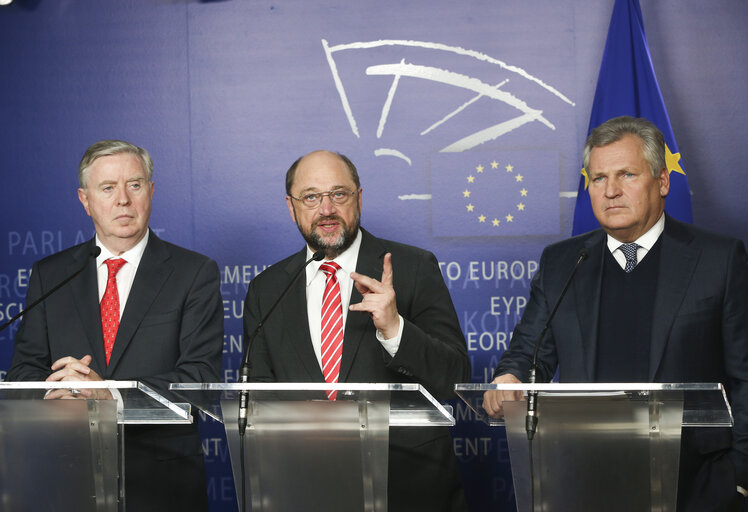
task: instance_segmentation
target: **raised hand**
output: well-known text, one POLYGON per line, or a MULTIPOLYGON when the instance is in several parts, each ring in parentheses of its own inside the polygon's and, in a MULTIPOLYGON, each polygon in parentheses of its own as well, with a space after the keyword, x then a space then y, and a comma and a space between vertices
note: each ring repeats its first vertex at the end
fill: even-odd
POLYGON ((350 304, 349 311, 355 311, 368 312, 372 317, 375 327, 381 332, 385 339, 390 339, 397 335, 399 328, 399 317, 396 304, 396 296, 393 286, 393 272, 391 260, 391 253, 387 253, 384 257, 382 277, 380 281, 364 275, 354 272, 350 274, 356 288, 363 296, 363 300, 357 304, 350 304))

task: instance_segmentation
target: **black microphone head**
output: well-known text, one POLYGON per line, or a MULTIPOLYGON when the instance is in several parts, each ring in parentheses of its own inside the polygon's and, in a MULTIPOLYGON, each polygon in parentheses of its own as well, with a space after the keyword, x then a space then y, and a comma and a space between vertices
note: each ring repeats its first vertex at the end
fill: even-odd
POLYGON ((99 256, 101 253, 101 249, 99 246, 95 245, 95 246, 91 248, 89 255, 91 258, 95 258, 99 256))
POLYGON ((579 257, 580 261, 582 261, 588 258, 589 254, 587 248, 581 248, 579 252, 579 257))
POLYGON ((314 261, 320 261, 324 259, 325 255, 325 251, 321 250, 319 250, 313 254, 311 259, 314 261))

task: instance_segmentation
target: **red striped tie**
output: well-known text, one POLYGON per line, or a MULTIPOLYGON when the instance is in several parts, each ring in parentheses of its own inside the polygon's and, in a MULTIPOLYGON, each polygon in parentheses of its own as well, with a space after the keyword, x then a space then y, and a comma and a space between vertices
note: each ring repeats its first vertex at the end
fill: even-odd
POLYGON ((116 279, 116 275, 126 262, 124 259, 109 259, 105 261, 108 268, 108 275, 106 288, 100 304, 101 317, 106 359, 107 366, 109 363, 119 324, 120 308, 119 297, 116 279))
MULTIPOLYGON (((340 288, 335 274, 341 267, 336 263, 332 261, 323 263, 320 268, 326 275, 326 280, 322 308, 321 335, 322 368, 325 381, 329 383, 338 383, 343 345, 343 327, 342 306, 340 288)), ((328 391, 329 400, 335 400, 337 391, 328 391)))

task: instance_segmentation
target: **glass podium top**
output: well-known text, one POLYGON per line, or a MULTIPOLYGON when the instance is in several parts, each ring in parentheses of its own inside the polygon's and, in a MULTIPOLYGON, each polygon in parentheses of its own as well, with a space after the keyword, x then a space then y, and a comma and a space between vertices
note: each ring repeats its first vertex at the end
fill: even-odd
POLYGON ((62 396, 81 399, 118 400, 117 415, 117 424, 180 424, 192 422, 190 403, 176 403, 166 398, 148 386, 138 381, 78 381, 50 382, 42 381, 40 382, 0 382, 0 400, 41 400, 47 398, 62 396))
POLYGON ((611 400, 625 399, 630 400, 682 400, 684 405, 682 427, 729 427, 733 425, 733 418, 723 385, 719 383, 552 383, 530 384, 458 384, 455 388, 457 394, 481 420, 492 425, 503 425, 503 418, 494 418, 487 415, 482 406, 484 392, 491 390, 522 391, 525 398, 528 391, 537 391, 539 397, 548 396, 593 397, 602 398, 607 397, 611 400))
POLYGON ((249 401, 309 401, 320 400, 327 401, 326 392, 332 390, 338 391, 337 400, 360 401, 358 400, 375 401, 389 400, 390 406, 390 426, 453 426, 455 422, 451 406, 440 404, 421 384, 349 383, 330 384, 324 383, 211 383, 197 384, 182 383, 170 385, 170 390, 194 405, 206 414, 223 423, 220 404, 221 400, 238 400, 240 391, 249 391, 249 401))

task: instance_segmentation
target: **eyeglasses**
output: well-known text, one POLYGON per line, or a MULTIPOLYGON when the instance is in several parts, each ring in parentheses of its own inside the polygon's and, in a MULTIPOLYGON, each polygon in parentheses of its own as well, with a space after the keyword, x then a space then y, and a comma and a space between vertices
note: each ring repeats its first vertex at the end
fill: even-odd
POLYGON ((298 198, 297 197, 289 196, 293 199, 302 203, 303 206, 310 209, 316 208, 320 206, 324 197, 327 196, 334 205, 339 206, 345 205, 349 201, 351 197, 357 193, 358 189, 351 191, 347 189, 337 189, 323 193, 311 193, 305 194, 298 198))

